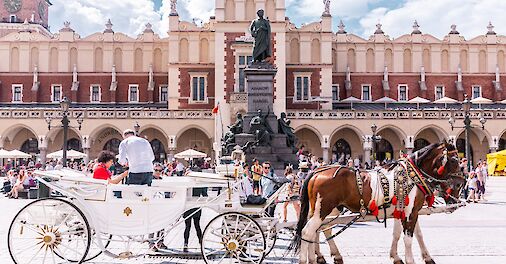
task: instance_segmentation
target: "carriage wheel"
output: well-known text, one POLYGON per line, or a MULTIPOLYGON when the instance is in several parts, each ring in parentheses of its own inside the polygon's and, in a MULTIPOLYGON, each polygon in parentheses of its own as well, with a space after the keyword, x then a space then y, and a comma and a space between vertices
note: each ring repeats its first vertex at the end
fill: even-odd
POLYGON ((277 232, 276 228, 268 226, 267 226, 265 231, 264 234, 266 242, 266 251, 265 256, 269 255, 272 251, 274 249, 277 239, 277 232))
POLYGON ((96 258, 103 253, 103 252, 98 243, 97 244, 97 239, 102 239, 102 242, 105 249, 107 249, 111 243, 112 235, 101 235, 105 237, 106 238, 98 238, 98 235, 93 229, 92 234, 92 243, 91 243, 89 251, 86 258, 84 262, 90 261, 96 258))
POLYGON ((248 216, 240 213, 231 213, 220 214, 212 220, 205 228, 201 245, 201 249, 204 260, 207 264, 212 263, 220 263, 227 258, 229 263, 261 263, 265 257, 266 241, 261 227, 255 220, 248 216))
POLYGON ((84 261, 90 248, 91 240, 91 235, 89 223, 80 209, 68 201, 57 198, 47 198, 34 201, 21 209, 14 218, 9 228, 8 235, 8 247, 12 260, 17 264, 46 263, 56 263, 56 259, 60 258, 70 262, 76 262, 80 263, 84 261))

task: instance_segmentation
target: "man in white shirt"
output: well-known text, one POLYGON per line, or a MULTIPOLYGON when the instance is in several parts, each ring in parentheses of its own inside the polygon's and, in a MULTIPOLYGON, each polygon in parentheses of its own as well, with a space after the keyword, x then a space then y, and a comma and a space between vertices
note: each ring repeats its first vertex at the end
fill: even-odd
POLYGON ((126 129, 123 134, 124 140, 120 143, 119 150, 119 162, 121 165, 129 167, 129 175, 127 180, 127 184, 138 185, 146 185, 150 186, 153 178, 153 168, 154 154, 151 145, 146 139, 136 136, 134 131, 130 129, 126 129))

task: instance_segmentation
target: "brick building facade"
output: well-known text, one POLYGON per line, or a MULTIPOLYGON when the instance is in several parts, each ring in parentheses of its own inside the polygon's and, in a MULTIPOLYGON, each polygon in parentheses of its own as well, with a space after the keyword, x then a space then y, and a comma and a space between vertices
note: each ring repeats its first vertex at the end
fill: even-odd
MULTIPOLYGON (((48 130, 44 118, 58 115, 58 101, 65 95, 74 102, 73 115, 82 113, 87 117, 82 131, 73 130, 72 138, 79 143, 79 148, 94 157, 102 149, 114 148, 120 138, 120 132, 138 122, 142 131, 158 150, 157 155, 164 158, 189 147, 206 151, 210 156, 218 155, 219 141, 227 125, 232 123, 236 112, 245 112, 247 99, 242 72, 251 57, 252 39, 247 30, 258 8, 264 8, 271 23, 274 62, 279 70, 275 79, 274 113, 287 112, 299 138, 299 144, 303 144, 311 151, 327 160, 354 157, 369 161, 372 147, 370 126, 374 123, 383 139, 378 146, 379 158, 397 158, 400 150, 410 152, 430 142, 450 139, 462 150, 462 130, 449 131, 448 117, 462 119, 462 113, 456 106, 434 103, 410 104, 410 100, 419 97, 432 101, 445 97, 462 101, 466 92, 471 98, 484 97, 496 102, 488 105, 476 105, 473 118, 485 117, 488 121, 485 130, 475 128, 471 136, 474 157, 484 158, 485 153, 506 147, 506 137, 501 124, 506 115, 501 82, 506 71, 506 37, 497 35, 490 24, 483 35, 468 39, 458 33, 456 26, 451 26, 449 34, 442 39, 423 33, 416 22, 411 33, 391 39, 378 24, 377 29, 368 40, 347 32, 342 22, 334 31, 331 14, 324 10, 320 20, 297 27, 286 17, 284 1, 264 0, 215 0, 215 15, 204 25, 181 21, 176 9, 170 13, 168 37, 161 37, 154 33, 150 24, 137 37, 115 32, 111 20, 106 23, 104 31, 82 37, 74 30, 80 26, 67 23, 59 30, 52 33, 37 28, 47 29, 47 20, 31 17, 41 3, 49 7, 50 1, 25 0, 16 15, 26 23, 0 23, 0 56, 5 63, 0 64, 0 120, 12 124, 0 128, 0 145, 8 149, 25 147, 31 139, 32 152, 44 153, 61 148, 61 130, 48 130), (219 114, 213 116, 211 110, 219 104, 219 114), (386 104, 384 96, 398 102, 386 104)), ((0 11, 2 19, 11 14, 5 4, 0 11)))

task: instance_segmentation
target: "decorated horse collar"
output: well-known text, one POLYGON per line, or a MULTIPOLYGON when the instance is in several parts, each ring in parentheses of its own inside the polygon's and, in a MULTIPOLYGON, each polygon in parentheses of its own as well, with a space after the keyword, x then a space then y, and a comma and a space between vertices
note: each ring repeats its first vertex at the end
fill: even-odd
POLYGON ((408 176, 409 176, 426 197, 428 197, 433 196, 433 192, 429 187, 426 182, 420 170, 415 164, 413 160, 411 158, 407 157, 407 158, 400 159, 405 161, 408 176))

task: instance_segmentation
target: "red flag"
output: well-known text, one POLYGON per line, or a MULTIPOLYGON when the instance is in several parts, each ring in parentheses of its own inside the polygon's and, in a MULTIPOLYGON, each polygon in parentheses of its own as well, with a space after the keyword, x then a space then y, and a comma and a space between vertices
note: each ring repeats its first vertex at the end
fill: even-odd
POLYGON ((212 112, 213 114, 217 114, 219 109, 219 105, 217 105, 213 108, 212 112))

